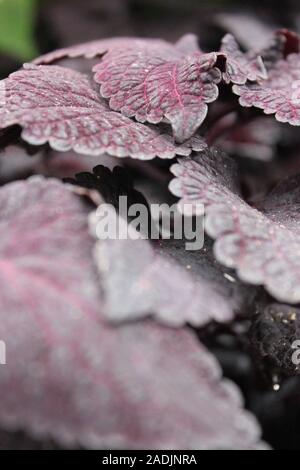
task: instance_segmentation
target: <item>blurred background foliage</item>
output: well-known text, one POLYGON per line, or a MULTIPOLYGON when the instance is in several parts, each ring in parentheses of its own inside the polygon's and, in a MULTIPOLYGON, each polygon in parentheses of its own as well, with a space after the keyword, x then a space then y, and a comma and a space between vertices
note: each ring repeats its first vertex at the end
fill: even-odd
POLYGON ((38 50, 34 32, 38 4, 38 0, 0 0, 0 50, 4 53, 25 61, 30 59, 37 54, 38 50))
POLYGON ((286 0, 282 2, 275 2, 268 0, 256 0, 244 2, 240 0, 83 0, 0 0, 0 54, 11 61, 28 61, 40 52, 45 52, 53 48, 91 39, 114 35, 125 35, 158 36, 173 40, 188 31, 199 33, 205 43, 219 40, 215 33, 217 16, 239 14, 248 16, 250 23, 253 16, 264 23, 290 27, 297 29, 300 22, 299 15, 300 5, 298 0, 286 0))
POLYGON ((199 35, 203 45, 213 46, 210 41, 217 41, 218 37, 215 33, 215 20, 218 15, 228 15, 241 14, 250 18, 255 17, 257 21, 272 25, 290 27, 294 29, 298 27, 300 4, 299 0, 287 0, 279 2, 268 0, 166 0, 43 0, 38 3, 43 4, 41 15, 52 35, 51 39, 67 45, 100 37, 127 35, 154 36, 174 40, 186 32, 193 32, 199 35))

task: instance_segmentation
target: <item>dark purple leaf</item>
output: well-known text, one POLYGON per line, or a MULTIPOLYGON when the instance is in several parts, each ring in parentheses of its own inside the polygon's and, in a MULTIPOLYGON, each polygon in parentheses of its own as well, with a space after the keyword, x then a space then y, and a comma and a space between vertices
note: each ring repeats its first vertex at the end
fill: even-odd
POLYGON ((50 440, 46 441, 39 441, 30 437, 26 434, 22 432, 8 432, 1 430, 0 433, 0 450, 22 450, 20 451, 27 450, 59 450, 61 449, 50 440))
POLYGON ((230 34, 228 34, 223 38, 222 43, 221 52, 226 56, 226 70, 223 74, 223 77, 226 83, 230 83, 230 82, 241 85, 245 84, 247 80, 254 81, 260 78, 264 79, 267 78, 267 73, 261 57, 254 54, 247 54, 242 52, 234 37, 230 34))
POLYGON ((121 49, 137 49, 145 47, 152 47, 169 50, 174 52, 174 48, 185 54, 191 54, 195 52, 200 51, 197 38, 194 34, 187 34, 180 38, 175 45, 161 39, 148 39, 132 37, 120 37, 96 40, 89 42, 61 49, 49 53, 39 57, 33 61, 36 65, 49 64, 68 57, 71 58, 75 58, 84 57, 88 59, 94 58, 98 56, 102 56, 108 52, 121 49))
POLYGON ((171 191, 181 198, 180 207, 184 211, 184 203, 203 203, 206 211, 206 229, 208 234, 217 240, 214 249, 217 259, 226 266, 230 268, 236 268, 239 276, 242 281, 257 285, 263 284, 269 292, 279 301, 291 303, 300 303, 300 255, 299 251, 300 233, 300 189, 299 178, 291 179, 281 185, 263 201, 259 204, 260 210, 248 205, 243 199, 240 192, 236 168, 234 161, 215 150, 200 153, 194 160, 187 158, 172 167, 172 172, 177 178, 171 182, 171 191))
POLYGON ((234 86, 233 89, 236 94, 240 96, 239 101, 242 106, 249 107, 254 106, 261 109, 267 114, 275 114, 276 119, 281 122, 286 122, 296 126, 300 126, 300 54, 291 54, 284 60, 277 62, 273 69, 269 71, 269 76, 267 80, 258 80, 258 83, 249 83, 242 86, 234 86))
POLYGON ((250 12, 244 13, 240 12, 234 13, 223 12, 216 15, 215 22, 227 32, 229 32, 247 49, 256 50, 260 50, 266 47, 266 45, 273 34, 273 28, 269 25, 261 21, 261 19, 256 15, 251 14, 250 12))
POLYGON ((67 57, 74 58, 84 57, 90 59, 106 54, 108 51, 116 49, 137 48, 146 45, 164 48, 172 48, 171 44, 165 41, 158 39, 148 39, 124 37, 115 37, 117 38, 101 39, 97 40, 61 49, 49 53, 35 59, 34 63, 38 65, 46 64, 50 64, 67 57))
POLYGON ((134 117, 140 122, 160 123, 165 117, 171 123, 176 141, 182 142, 191 137, 203 122, 207 114, 208 108, 207 104, 216 100, 218 96, 218 88, 216 84, 220 82, 220 71, 214 67, 217 57, 216 53, 206 54, 199 52, 186 56, 174 48, 146 44, 142 47, 122 48, 108 53, 99 64, 94 67, 95 75, 95 81, 100 84, 101 95, 105 98, 110 98, 109 102, 110 108, 128 117, 134 117))
POLYGON ((54 150, 65 151, 72 149, 79 153, 90 155, 99 156, 105 152, 120 157, 129 156, 146 160, 159 156, 163 158, 173 158, 176 153, 183 155, 189 154, 192 150, 188 146, 199 147, 199 139, 196 138, 182 146, 176 146, 170 136, 162 135, 159 130, 136 123, 125 117, 109 110, 104 100, 100 98, 92 86, 87 76, 71 70, 55 66, 41 66, 27 65, 25 69, 13 74, 2 83, 5 88, 5 102, 0 109, 0 127, 4 128, 16 124, 23 126, 22 139, 34 145, 39 145, 48 142, 54 150))

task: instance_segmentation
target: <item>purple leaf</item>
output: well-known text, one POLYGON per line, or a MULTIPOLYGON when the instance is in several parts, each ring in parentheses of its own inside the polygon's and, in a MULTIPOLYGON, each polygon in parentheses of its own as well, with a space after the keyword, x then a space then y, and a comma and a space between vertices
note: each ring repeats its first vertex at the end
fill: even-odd
POLYGON ((55 66, 40 66, 28 65, 26 68, 13 74, 3 82, 6 91, 5 98, 5 103, 0 109, 0 127, 4 128, 16 124, 23 126, 22 138, 31 144, 38 145, 48 142, 53 149, 61 151, 74 150, 78 153, 99 156, 105 152, 120 157, 128 156, 147 160, 158 156, 162 158, 173 158, 175 154, 186 155, 191 152, 190 146, 197 147, 203 145, 197 137, 182 146, 175 145, 170 136, 162 135, 159 130, 136 123, 125 117, 109 110, 104 100, 100 98, 92 86, 87 76, 71 70, 55 66))
POLYGON ((277 370, 286 375, 290 376, 299 375, 299 364, 293 362, 293 352, 297 352, 295 347, 293 350, 293 344, 299 339, 300 331, 300 309, 294 308, 288 305, 278 304, 274 303, 265 305, 258 305, 256 315, 254 316, 249 334, 253 351, 261 362, 265 362, 272 365, 277 370))
POLYGON ((8 311, 12 317, 24 311, 24 322, 28 321, 25 313, 31 310, 31 315, 36 315, 40 312, 56 311, 60 308, 61 316, 66 309, 70 309, 75 317, 85 311, 96 312, 95 306, 98 302, 98 292, 94 267, 91 258, 93 243, 87 229, 87 212, 81 201, 59 181, 52 179, 46 180, 41 177, 33 177, 29 180, 12 183, 0 188, 1 232, 1 261, 0 266, 2 291, 1 295, 2 311, 8 311), (76 265, 80 269, 73 269, 76 265), (57 263, 59 257, 59 270, 57 263))
MULTIPOLYGON (((44 176, 60 178, 69 178, 74 176, 74 174, 92 170, 95 165, 95 157, 93 156, 81 155, 72 151, 64 152, 64 153, 53 151, 49 151, 45 157, 43 162, 43 166, 40 171, 44 176)), ((98 159, 107 167, 113 170, 114 166, 122 164, 121 160, 106 154, 104 154, 98 159)))
POLYGON ((185 56, 174 47, 159 47, 149 44, 142 47, 123 48, 108 53, 99 64, 94 67, 95 75, 95 81, 100 84, 101 95, 105 98, 110 98, 109 102, 110 108, 128 117, 134 117, 140 122, 159 123, 165 118, 171 123, 176 140, 182 142, 191 137, 203 122, 207 114, 208 108, 207 104, 215 101, 218 97, 218 88, 216 84, 220 82, 220 71, 214 67, 217 57, 216 53, 206 54, 198 52, 185 56))
POLYGON ((240 96, 239 102, 242 106, 249 107, 254 106, 261 109, 267 114, 275 114, 276 119, 281 122, 286 122, 296 126, 300 126, 300 54, 291 54, 284 60, 279 61, 269 73, 269 78, 266 80, 258 80, 258 83, 252 84, 247 84, 243 86, 234 86, 233 91, 240 96))
POLYGON ((264 285, 270 294, 280 301, 291 303, 300 303, 300 255, 299 251, 300 233, 300 189, 299 178, 291 179, 281 185, 263 201, 259 205, 259 210, 248 205, 243 199, 240 193, 236 167, 232 160, 215 150, 200 153, 194 160, 187 158, 172 167, 172 172, 177 178, 171 182, 170 188, 173 193, 181 198, 180 207, 184 211, 184 203, 204 203, 206 214, 206 230, 209 235, 217 240, 214 249, 215 255, 221 263, 230 268, 236 268, 240 279, 246 282, 257 285, 264 285))
POLYGON ((221 268, 215 260, 208 245, 199 251, 186 251, 184 242, 176 240, 158 240, 153 248, 149 241, 141 239, 137 240, 128 239, 124 240, 103 239, 98 242, 95 254, 95 258, 100 274, 105 300, 105 314, 112 322, 117 322, 145 317, 151 315, 156 319, 170 326, 179 326, 188 323, 198 327, 206 324, 211 321, 226 322, 232 319, 235 313, 241 313, 247 307, 247 301, 253 297, 253 292, 244 286, 225 270, 221 268))
POLYGON ((275 36, 276 38, 276 36, 280 38, 283 44, 283 57, 285 58, 289 55, 293 53, 300 53, 300 36, 295 32, 291 31, 287 29, 278 29, 280 30, 276 31, 275 36))
POLYGON ((254 81, 260 78, 264 79, 267 78, 267 73, 261 57, 254 54, 247 54, 242 52, 234 37, 230 34, 228 34, 223 38, 222 43, 221 52, 226 56, 226 70, 223 74, 223 77, 226 83, 230 83, 230 82, 241 85, 245 84, 247 80, 254 81))
MULTIPOLYGON (((280 125, 277 121, 268 119, 270 118, 263 116, 255 119, 249 123, 242 123, 236 127, 224 137, 218 140, 217 142, 219 146, 228 153, 240 156, 263 161, 270 161, 273 157, 275 153, 276 144, 281 140, 282 134, 280 125)), ((256 180, 258 176, 255 174, 256 180)))
MULTIPOLYGON (((147 322, 113 328, 89 318, 75 320, 67 313, 55 321, 55 312, 51 312, 44 327, 38 326, 44 334, 30 334, 24 329, 20 330, 18 348, 8 338, 8 345, 12 359, 1 375, 2 401, 0 407, 0 421, 6 426, 13 429, 22 427, 38 438, 53 438, 64 446, 75 446, 79 444, 87 448, 136 449, 243 449, 260 448, 259 439, 260 434, 256 421, 246 412, 242 410, 242 400, 236 388, 231 382, 221 381, 221 373, 214 359, 189 332, 164 328, 147 322), (14 383, 19 384, 12 389, 14 383)), ((10 319, 11 327, 15 324, 20 327, 20 319, 10 319)), ((1 333, 7 335, 7 330, 2 322, 1 333)), ((36 318, 32 317, 32 324, 36 325, 36 318)))
POLYGON ((118 50, 135 49, 146 47, 152 47, 172 50, 176 48, 183 53, 191 53, 199 51, 197 37, 192 34, 188 34, 180 38, 174 46, 169 42, 159 39, 149 39, 124 37, 120 37, 105 39, 101 39, 61 49, 49 53, 39 57, 33 61, 36 65, 49 64, 67 57, 74 58, 84 57, 90 59, 103 55, 110 51, 118 50))
POLYGON ((220 369, 212 357, 189 331, 168 329, 147 321, 118 328, 111 327, 101 320, 102 301, 91 254, 93 241, 87 230, 87 211, 81 200, 59 181, 36 177, 29 180, 10 184, 0 189, 1 235, 0 253, 1 305, 0 338, 6 345, 7 364, 1 366, 0 377, 1 396, 0 409, 0 426, 8 430, 23 430, 39 439, 53 438, 63 446, 83 446, 89 448, 150 448, 159 449, 262 448, 257 423, 242 407, 240 394, 232 383, 222 380, 220 369))

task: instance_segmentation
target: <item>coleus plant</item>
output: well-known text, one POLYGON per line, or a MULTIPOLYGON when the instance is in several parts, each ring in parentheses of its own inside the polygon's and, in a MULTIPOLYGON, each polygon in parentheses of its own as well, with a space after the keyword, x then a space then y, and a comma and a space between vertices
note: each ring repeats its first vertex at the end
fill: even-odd
POLYGON ((294 126, 300 125, 300 40, 296 34, 280 29, 262 51, 242 51, 232 34, 225 35, 218 51, 204 52, 194 34, 185 35, 175 45, 159 39, 117 38, 96 41, 53 52, 35 60, 0 82, 0 143, 6 163, 10 159, 13 170, 4 172, 0 194, 1 232, 0 255, 0 339, 7 344, 7 365, 0 368, 0 427, 9 430, 20 429, 40 439, 52 438, 63 446, 95 448, 250 449, 268 448, 261 440, 258 422, 243 408, 240 392, 233 383, 224 379, 212 354, 201 344, 196 334, 215 323, 232 325, 242 317, 252 323, 248 341, 257 357, 268 360, 269 373, 296 375, 299 369, 288 360, 290 341, 297 339, 300 292, 300 188, 295 148, 290 149, 292 164, 289 172, 277 154, 286 145, 280 125, 273 120, 268 138, 256 128, 266 124, 260 110, 294 126), (108 201, 117 207, 118 196, 126 194, 131 202, 150 202, 153 195, 159 199, 179 198, 178 207, 183 212, 186 203, 204 204, 206 237, 204 249, 188 253, 181 240, 103 240, 95 230, 95 209, 108 201), (248 167, 264 163, 267 171, 257 190, 258 175, 248 167), (238 154, 242 143, 250 165, 238 154), (272 346, 272 334, 282 353, 272 346), (233 155, 223 154, 222 143, 233 155), (38 158, 28 157, 35 147, 38 158), (18 164, 13 162, 18 148, 18 164), (281 181, 286 172, 291 178, 281 181), (130 169, 135 179, 127 176, 130 169))

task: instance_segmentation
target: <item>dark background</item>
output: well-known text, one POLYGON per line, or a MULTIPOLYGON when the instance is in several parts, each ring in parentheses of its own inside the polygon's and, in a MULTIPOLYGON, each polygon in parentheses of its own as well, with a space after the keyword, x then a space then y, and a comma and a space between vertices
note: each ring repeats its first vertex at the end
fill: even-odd
POLYGON ((173 41, 186 32, 193 32, 199 35, 202 47, 217 47, 223 31, 229 27, 234 30, 241 41, 247 36, 252 44, 260 46, 268 28, 283 26, 296 30, 300 29, 300 8, 298 0, 286 0, 282 3, 265 0, 257 0, 250 2, 231 0, 83 0, 0 0, 0 72, 2 76, 23 62, 31 59, 38 54, 55 48, 104 37, 125 35, 132 36, 161 37, 173 41))

